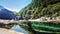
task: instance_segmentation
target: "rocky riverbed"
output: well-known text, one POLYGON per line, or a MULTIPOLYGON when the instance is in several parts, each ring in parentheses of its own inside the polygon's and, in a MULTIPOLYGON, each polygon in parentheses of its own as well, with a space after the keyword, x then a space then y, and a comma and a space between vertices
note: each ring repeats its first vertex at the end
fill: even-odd
POLYGON ((12 30, 1 28, 0 29, 0 34, 23 34, 25 33, 17 32, 12 30))

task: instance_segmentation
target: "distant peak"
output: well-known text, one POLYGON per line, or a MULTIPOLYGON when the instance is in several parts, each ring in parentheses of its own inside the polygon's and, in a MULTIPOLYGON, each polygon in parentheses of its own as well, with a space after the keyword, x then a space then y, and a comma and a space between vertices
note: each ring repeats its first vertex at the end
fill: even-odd
POLYGON ((0 5, 0 8, 4 8, 4 7, 0 5))

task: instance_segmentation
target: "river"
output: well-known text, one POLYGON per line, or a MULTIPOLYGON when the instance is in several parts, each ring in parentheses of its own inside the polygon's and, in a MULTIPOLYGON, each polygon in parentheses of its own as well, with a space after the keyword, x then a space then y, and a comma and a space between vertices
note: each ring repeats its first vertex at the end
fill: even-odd
POLYGON ((18 25, 14 26, 9 30, 15 30, 13 31, 21 32, 27 34, 28 34, 28 32, 18 25))

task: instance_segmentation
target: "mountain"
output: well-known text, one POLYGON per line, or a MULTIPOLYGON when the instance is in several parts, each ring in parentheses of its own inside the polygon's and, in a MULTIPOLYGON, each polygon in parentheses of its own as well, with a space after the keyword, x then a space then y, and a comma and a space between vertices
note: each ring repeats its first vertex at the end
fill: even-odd
POLYGON ((0 19, 4 19, 9 20, 14 19, 14 13, 11 11, 7 9, 0 5, 0 19))
POLYGON ((42 17, 55 17, 60 16, 60 0, 32 0, 32 1, 29 5, 25 7, 19 12, 22 17, 24 18, 28 17, 26 18, 32 19, 30 18, 34 19, 42 17))

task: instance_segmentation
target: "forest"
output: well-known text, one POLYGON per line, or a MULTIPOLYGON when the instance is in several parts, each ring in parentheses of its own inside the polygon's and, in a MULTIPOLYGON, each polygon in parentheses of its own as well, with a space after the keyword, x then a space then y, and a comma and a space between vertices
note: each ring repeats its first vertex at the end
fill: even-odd
POLYGON ((19 11, 19 15, 23 17, 24 18, 32 19, 36 19, 42 17, 56 17, 60 16, 59 12, 60 14, 60 0, 32 0, 32 1, 29 5, 25 7, 21 10, 19 11))

